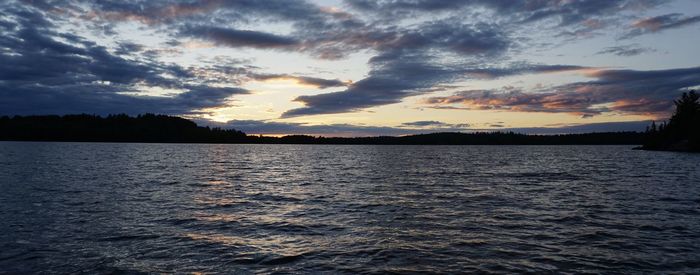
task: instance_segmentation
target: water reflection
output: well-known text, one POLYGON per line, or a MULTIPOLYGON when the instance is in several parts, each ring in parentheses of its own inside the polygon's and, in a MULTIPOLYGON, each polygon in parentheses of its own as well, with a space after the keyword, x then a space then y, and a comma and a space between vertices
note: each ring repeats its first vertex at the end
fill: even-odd
POLYGON ((0 219, 11 222, 0 224, 0 270, 15 274, 52 270, 58 273, 162 272, 326 272, 337 273, 436 272, 535 272, 694 272, 700 267, 695 256, 700 252, 700 195, 699 155, 632 151, 628 147, 608 146, 553 147, 423 146, 326 146, 0 143, 0 219))

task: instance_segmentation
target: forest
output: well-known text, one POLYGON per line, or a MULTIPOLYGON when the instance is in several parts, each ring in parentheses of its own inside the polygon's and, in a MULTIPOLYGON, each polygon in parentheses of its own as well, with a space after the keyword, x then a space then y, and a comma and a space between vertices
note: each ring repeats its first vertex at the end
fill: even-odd
POLYGON ((225 130, 218 128, 201 127, 189 120, 177 117, 162 115, 146 114, 133 117, 124 114, 102 117, 94 115, 81 114, 59 116, 55 115, 43 116, 26 116, 0 117, 0 140, 25 141, 61 141, 84 142, 133 142, 156 143, 239 143, 248 141, 246 133, 234 130, 225 130))
POLYGON ((679 151, 687 151, 700 152, 700 95, 695 91, 690 91, 682 95, 680 99, 674 101, 676 108, 674 113, 668 122, 664 122, 658 125, 654 123, 647 128, 645 142, 641 149, 650 150, 679 151))
POLYGON ((352 137, 319 137, 304 135, 293 135, 278 137, 248 135, 238 130, 204 127, 184 118, 171 116, 150 114, 139 115, 134 117, 122 114, 103 117, 94 115, 80 114, 82 115, 18 116, 0 116, 0 140, 13 141, 53 141, 76 142, 132 142, 155 143, 254 143, 277 144, 334 144, 437 145, 547 145, 586 144, 594 145, 613 144, 631 144, 638 145, 645 142, 646 133, 622 132, 550 135, 528 135, 511 132, 435 133, 404 136, 352 137))

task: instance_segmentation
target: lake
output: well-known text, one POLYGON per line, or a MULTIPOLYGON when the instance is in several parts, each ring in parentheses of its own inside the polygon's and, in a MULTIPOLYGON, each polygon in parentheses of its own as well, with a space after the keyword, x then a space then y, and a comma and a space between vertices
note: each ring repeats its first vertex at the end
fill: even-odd
POLYGON ((372 273, 549 272, 700 273, 700 154, 636 151, 630 146, 386 146, 141 144, 0 142, 0 274, 53 273, 159 273, 163 272, 242 273, 372 273))

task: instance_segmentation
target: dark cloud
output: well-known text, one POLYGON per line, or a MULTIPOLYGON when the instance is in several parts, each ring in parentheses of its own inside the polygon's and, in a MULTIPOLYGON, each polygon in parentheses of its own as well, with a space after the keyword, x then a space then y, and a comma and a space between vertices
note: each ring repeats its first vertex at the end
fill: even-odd
POLYGON ((248 93, 244 89, 228 87, 210 86, 186 69, 176 65, 157 62, 151 59, 136 57, 126 58, 117 54, 120 52, 139 49, 140 46, 133 44, 121 44, 114 54, 107 49, 77 35, 58 32, 53 24, 42 12, 21 6, 3 6, 5 12, 14 18, 14 28, 5 32, 0 39, 0 47, 12 50, 0 53, 0 113, 9 114, 122 113, 134 113, 154 112, 170 114, 184 114, 203 108, 218 107, 226 103, 227 98, 233 95, 248 93), (135 95, 150 87, 178 91, 175 95, 158 97, 135 95))
POLYGON ((256 31, 244 30, 239 30, 226 28, 207 26, 190 26, 183 29, 179 35, 194 37, 206 40, 216 44, 231 47, 245 47, 265 49, 293 49, 299 46, 300 42, 294 38, 256 31))
POLYGON ((439 121, 417 121, 413 122, 410 122, 402 123, 403 126, 417 127, 436 126, 440 126, 444 125, 444 123, 439 121))
POLYGON ((317 20, 318 7, 303 0, 268 0, 264 1, 250 0, 238 0, 234 1, 222 0, 190 0, 186 1, 176 0, 103 0, 99 1, 77 0, 63 0, 46 2, 41 0, 34 0, 27 3, 44 10, 50 10, 61 9, 65 12, 70 11, 74 12, 84 19, 106 21, 110 22, 135 21, 149 25, 160 24, 172 24, 187 21, 195 21, 210 22, 214 24, 219 24, 237 22, 249 22, 258 18, 267 18, 277 20, 304 21, 317 20))
POLYGON ((681 28, 690 25, 700 23, 700 15, 688 17, 678 13, 669 14, 643 19, 635 22, 630 26, 631 30, 622 36, 622 39, 630 38, 645 34, 659 32, 671 29, 681 28))
POLYGON ((317 56, 333 58, 341 57, 356 51, 370 49, 377 51, 380 57, 401 52, 414 52, 418 51, 427 52, 437 50, 454 53, 458 55, 472 57, 476 56, 483 57, 494 57, 502 54, 511 47, 512 42, 506 33, 496 25, 483 23, 477 24, 463 24, 461 19, 454 18, 424 23, 415 28, 399 29, 394 27, 386 28, 379 28, 375 26, 347 27, 343 26, 326 30, 319 30, 307 31, 299 34, 306 37, 305 49, 315 52, 317 56))
POLYGON ((598 114, 608 110, 605 108, 595 108, 591 106, 596 103, 585 94, 547 92, 545 93, 526 93, 520 90, 509 90, 505 91, 489 90, 470 90, 459 92, 449 97, 433 97, 424 101, 424 103, 436 105, 451 104, 460 104, 473 109, 482 110, 503 110, 523 112, 562 112, 578 114, 584 116, 589 116, 598 114))
POLYGON ((468 108, 518 111, 527 112, 554 112, 571 113, 586 116, 596 115, 605 112, 613 111, 631 114, 639 114, 652 115, 658 117, 667 117, 672 108, 673 101, 683 90, 700 85, 700 67, 693 68, 647 71, 619 70, 597 70, 588 74, 598 79, 594 81, 568 84, 536 92, 527 93, 519 89, 491 90, 472 90, 459 92, 451 96, 443 97, 432 97, 427 99, 423 102, 437 107, 445 105, 458 104, 468 108))
POLYGON ((511 42, 505 33, 496 26, 488 24, 465 25, 461 25, 457 22, 444 21, 440 22, 434 22, 423 25, 414 32, 409 32, 402 34, 400 38, 394 43, 387 44, 391 48, 441 48, 453 51, 459 54, 490 56, 495 56, 503 53, 509 47, 511 42))
MULTIPOLYGON (((135 21, 167 32, 180 37, 193 37, 210 41, 222 46, 305 51, 322 58, 333 59, 339 58, 359 49, 344 48, 334 43, 343 44, 338 37, 353 34, 368 26, 350 14, 321 7, 304 0, 238 0, 234 1, 220 0, 191 0, 187 1, 169 0, 113 0, 97 1, 73 0, 85 9, 72 8, 72 12, 81 18, 94 23, 94 27, 105 28, 106 23, 110 29, 116 22, 135 21), (291 24, 293 34, 274 34, 252 29, 238 29, 231 26, 240 25, 256 25, 269 22, 281 22, 291 24), (328 39, 332 36, 337 38, 328 39)), ((58 6, 67 7, 68 3, 49 5, 34 5, 46 10, 54 9, 58 6)))
POLYGON ((491 67, 479 68, 479 67, 464 69, 462 72, 472 78, 487 79, 492 79, 516 75, 525 74, 552 73, 592 69, 589 67, 571 65, 547 65, 523 63, 516 63, 501 67, 491 67))
POLYGON ((306 115, 340 113, 353 111, 365 108, 397 103, 403 98, 424 93, 434 85, 455 77, 454 69, 443 66, 433 65, 428 62, 427 57, 422 56, 408 57, 402 55, 398 57, 387 57, 375 58, 372 62, 374 67, 368 77, 352 84, 344 91, 328 93, 318 95, 297 97, 295 101, 304 103, 306 107, 290 110, 282 114, 283 117, 289 117, 306 115))
MULTIPOLYGON (((39 25, 31 19, 39 14, 31 14, 31 17, 20 19, 21 28, 14 32, 0 38, 0 45, 13 50, 11 54, 5 54, 1 55, 0 71, 4 81, 29 81, 33 84, 59 84, 63 82, 73 83, 75 81, 87 82, 94 81, 109 81, 121 84, 133 82, 136 78, 144 77, 150 81, 157 81, 158 77, 153 74, 150 67, 138 62, 133 62, 111 55, 105 48, 90 42, 82 40, 71 35, 67 36, 50 30, 51 24, 39 25), (58 38, 69 38, 72 43, 58 42, 58 38)), ((30 14, 25 11, 19 9, 18 14, 30 14)))
POLYGON ((142 96, 133 96, 115 93, 113 88, 100 85, 91 85, 85 84, 55 87, 49 89, 26 86, 20 87, 0 84, 0 114, 5 115, 67 114, 85 113, 102 115, 122 113, 133 114, 154 113, 178 115, 196 113, 198 109, 215 107, 220 107, 228 96, 247 93, 246 90, 235 88, 189 87, 193 90, 170 97, 142 96))
POLYGON ((404 98, 432 92, 432 88, 439 84, 451 82, 460 78, 494 78, 529 73, 545 73, 586 69, 585 67, 562 65, 545 65, 517 64, 512 67, 469 69, 454 67, 432 65, 427 57, 406 57, 402 55, 392 56, 376 56, 373 63, 376 67, 370 73, 369 77, 354 83, 344 91, 308 96, 297 97, 296 101, 304 103, 306 107, 291 110, 284 113, 282 117, 289 117, 306 115, 340 113, 354 111, 365 108, 397 103, 404 98))
POLYGON ((175 25, 167 29, 181 29, 179 35, 207 40, 223 46, 302 51, 324 59, 336 59, 344 57, 353 52, 370 49, 382 52, 390 48, 421 48, 425 51, 439 49, 470 55, 499 53, 504 48, 512 47, 513 42, 503 35, 510 25, 550 18, 559 18, 562 26, 575 24, 583 26, 574 33, 589 33, 606 25, 606 21, 597 17, 616 15, 623 11, 648 9, 664 2, 660 0, 617 0, 595 1, 528 0, 520 1, 498 0, 389 0, 383 1, 347 0, 347 6, 359 11, 358 15, 379 14, 389 26, 364 22, 352 13, 324 8, 303 0, 270 0, 266 1, 244 0, 233 1, 217 0, 196 0, 186 1, 164 0, 151 1, 139 0, 125 0, 85 1, 81 0, 41 1, 28 1, 37 8, 73 14, 87 20, 108 22, 135 21, 150 25, 159 24, 175 25), (396 21, 395 16, 409 16, 418 12, 452 12, 456 15, 447 19, 433 20, 415 29, 399 27, 391 24, 396 21), (292 22, 293 30, 287 34, 275 34, 252 30, 237 29, 230 26, 240 23, 247 24, 262 22, 292 22), (483 8, 493 11, 497 16, 490 25, 483 23, 467 28, 462 24, 464 11, 483 8))
POLYGON ((436 23, 428 23, 417 29, 391 33, 377 37, 391 38, 367 43, 380 53, 369 60, 371 68, 369 76, 350 85, 346 90, 342 91, 311 96, 300 96, 295 101, 304 103, 306 107, 290 110, 284 113, 282 117, 348 112, 371 107, 397 103, 406 97, 418 95, 428 92, 436 85, 453 80, 465 73, 463 67, 451 65, 443 65, 431 54, 431 50, 449 50, 464 57, 473 58, 498 58, 508 50, 510 43, 505 34, 488 24, 471 25, 436 23))
POLYGON ((508 49, 512 43, 505 33, 495 25, 482 23, 478 24, 463 24, 460 19, 443 20, 425 23, 416 28, 400 29, 394 27, 386 28, 371 26, 356 20, 347 20, 339 22, 331 19, 320 19, 311 23, 298 23, 305 28, 300 28, 288 35, 280 35, 256 31, 235 29, 203 25, 182 27, 178 35, 182 37, 193 37, 209 41, 221 46, 236 47, 246 47, 304 52, 323 59, 336 59, 344 57, 351 53, 364 50, 374 50, 382 54, 399 50, 404 51, 426 51, 436 50, 452 52, 461 55, 470 56, 491 57, 499 55, 508 49))
POLYGON ((406 17, 417 13, 440 12, 461 12, 467 9, 484 8, 491 10, 507 19, 517 22, 530 22, 550 18, 558 18, 563 26, 583 21, 593 17, 611 15, 625 10, 649 8, 664 3, 660 0, 609 0, 597 1, 576 0, 572 1, 550 0, 524 0, 520 1, 500 0, 372 0, 345 0, 348 5, 358 10, 373 13, 378 13, 383 16, 406 17))
POLYGON ((114 53, 116 55, 129 55, 134 54, 140 52, 144 50, 144 46, 142 45, 130 42, 120 42, 117 49, 114 53))
POLYGON ((175 33, 181 37, 193 37, 210 41, 222 46, 237 47, 249 47, 267 49, 280 49, 306 52, 323 59, 337 59, 357 51, 369 49, 383 51, 396 47, 432 49, 440 48, 467 54, 484 54, 499 51, 511 42, 503 37, 495 40, 492 36, 503 35, 498 26, 482 24, 468 28, 462 25, 462 19, 438 20, 415 29, 405 29, 392 26, 387 27, 366 23, 349 13, 323 8, 301 0, 284 0, 261 1, 247 0, 235 1, 213 0, 200 0, 183 2, 163 0, 157 1, 139 1, 135 0, 117 1, 78 1, 90 11, 80 17, 88 20, 114 22, 135 21, 150 25, 157 24, 165 24, 174 25, 170 29, 180 30, 175 33), (286 21, 291 23, 293 28, 289 34, 275 34, 258 31, 232 28, 237 23, 249 24, 263 21, 268 22, 286 21))
POLYGON ((619 56, 623 56, 627 57, 640 55, 645 53, 654 52, 654 49, 641 47, 637 45, 625 45, 621 46, 607 47, 600 51, 595 54, 611 54, 619 56))

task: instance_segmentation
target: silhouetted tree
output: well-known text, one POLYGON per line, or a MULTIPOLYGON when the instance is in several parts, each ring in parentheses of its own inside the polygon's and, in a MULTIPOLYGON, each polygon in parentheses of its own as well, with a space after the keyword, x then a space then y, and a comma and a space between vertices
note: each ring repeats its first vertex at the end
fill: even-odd
POLYGON ((700 151, 700 95, 693 91, 682 94, 681 98, 674 101, 676 109, 668 123, 664 123, 657 129, 653 122, 647 133, 647 138, 643 148, 654 150, 671 150, 694 151, 700 151))

